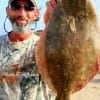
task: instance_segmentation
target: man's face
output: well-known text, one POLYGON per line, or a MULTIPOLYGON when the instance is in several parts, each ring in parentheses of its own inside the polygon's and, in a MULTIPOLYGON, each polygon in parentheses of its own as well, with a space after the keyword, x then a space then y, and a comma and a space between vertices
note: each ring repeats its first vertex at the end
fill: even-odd
POLYGON ((39 16, 39 12, 38 11, 32 3, 27 0, 17 0, 13 2, 12 2, 10 6, 8 7, 7 8, 7 14, 9 18, 10 22, 11 20, 13 31, 14 31, 18 33, 25 33, 29 31, 30 30, 33 23, 38 17, 39 16))

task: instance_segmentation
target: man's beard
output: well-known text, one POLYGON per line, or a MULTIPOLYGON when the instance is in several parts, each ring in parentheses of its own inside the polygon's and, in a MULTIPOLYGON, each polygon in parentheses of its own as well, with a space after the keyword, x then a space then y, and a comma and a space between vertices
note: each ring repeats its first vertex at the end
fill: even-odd
POLYGON ((12 24, 12 31, 20 34, 23 34, 28 32, 31 31, 32 26, 33 22, 32 20, 27 20, 26 24, 23 25, 23 24, 18 23, 14 20, 18 19, 16 18, 15 18, 11 20, 10 18, 10 20, 12 24))
POLYGON ((14 22, 12 25, 13 31, 14 32, 22 34, 26 33, 30 31, 32 26, 32 23, 28 23, 25 25, 18 25, 18 24, 14 22))

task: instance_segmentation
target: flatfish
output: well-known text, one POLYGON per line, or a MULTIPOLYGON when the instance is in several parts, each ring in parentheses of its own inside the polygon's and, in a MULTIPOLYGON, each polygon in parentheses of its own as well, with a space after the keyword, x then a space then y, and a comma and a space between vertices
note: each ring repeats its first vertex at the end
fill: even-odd
POLYGON ((91 0, 59 0, 56 7, 55 6, 54 12, 50 20, 49 24, 47 28, 41 35, 36 50, 36 61, 38 68, 39 71, 43 79, 51 89, 53 92, 57 94, 56 100, 70 100, 70 95, 75 92, 78 91, 84 87, 95 75, 98 71, 98 66, 96 62, 97 62, 98 54, 96 53, 100 50, 97 50, 96 43, 99 44, 97 40, 98 34, 98 22, 96 12, 92 3, 91 0))

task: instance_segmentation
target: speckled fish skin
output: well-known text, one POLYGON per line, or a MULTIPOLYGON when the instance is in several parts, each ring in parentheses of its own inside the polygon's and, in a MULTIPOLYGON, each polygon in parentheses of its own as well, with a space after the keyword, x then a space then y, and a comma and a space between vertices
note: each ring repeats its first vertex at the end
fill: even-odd
POLYGON ((56 100, 70 100, 70 95, 84 87, 84 85, 81 86, 83 87, 77 87, 82 84, 80 83, 85 80, 86 80, 85 86, 89 80, 93 78, 93 77, 97 72, 97 70, 95 70, 97 54, 96 56, 96 49, 94 45, 95 40, 93 37, 97 34, 98 30, 97 18, 96 13, 91 2, 91 0, 60 0, 60 2, 58 2, 57 6, 54 11, 53 15, 48 26, 48 27, 47 31, 42 34, 37 48, 37 54, 36 59, 39 71, 41 75, 44 80, 48 85, 57 95, 56 100), (95 71, 92 76, 93 69, 94 71, 95 71))

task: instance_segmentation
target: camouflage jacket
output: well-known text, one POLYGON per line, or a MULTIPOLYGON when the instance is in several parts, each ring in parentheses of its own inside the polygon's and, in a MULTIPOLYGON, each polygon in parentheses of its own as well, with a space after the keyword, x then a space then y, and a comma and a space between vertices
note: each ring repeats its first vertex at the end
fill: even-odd
POLYGON ((0 100, 52 100, 56 97, 55 96, 43 81, 41 78, 40 74, 38 72, 35 61, 35 55, 34 53, 37 42, 39 40, 39 36, 33 33, 33 35, 29 38, 23 41, 19 42, 11 42, 8 37, 8 35, 1 36, 0 39, 0 92, 0 100))

